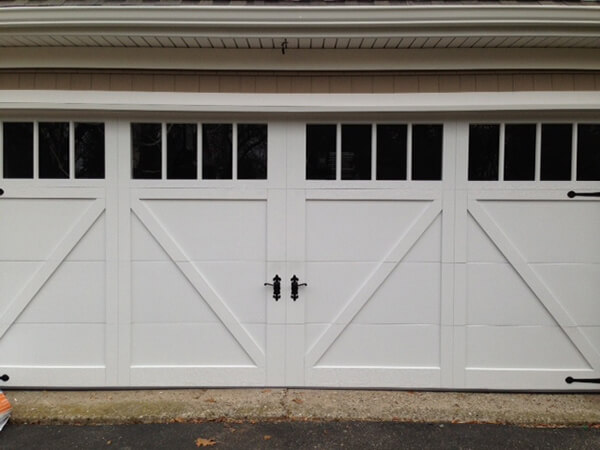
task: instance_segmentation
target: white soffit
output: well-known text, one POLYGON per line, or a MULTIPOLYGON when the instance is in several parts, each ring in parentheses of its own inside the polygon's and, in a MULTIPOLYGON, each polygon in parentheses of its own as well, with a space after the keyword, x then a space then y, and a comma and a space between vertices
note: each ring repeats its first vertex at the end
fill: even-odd
POLYGON ((12 7, 0 8, 0 47, 107 47, 279 49, 284 45, 289 49, 410 49, 461 48, 600 48, 600 6, 553 4, 495 4, 491 5, 471 4, 416 5, 274 6, 104 6, 12 7))

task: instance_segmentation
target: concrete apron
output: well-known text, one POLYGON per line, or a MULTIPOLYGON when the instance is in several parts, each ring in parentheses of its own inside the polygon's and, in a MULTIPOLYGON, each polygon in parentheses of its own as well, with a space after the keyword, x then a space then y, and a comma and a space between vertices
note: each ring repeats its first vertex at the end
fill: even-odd
POLYGON ((11 422, 43 424, 119 424, 220 421, 277 421, 286 420, 345 421, 351 420, 444 423, 479 423, 510 424, 524 426, 590 426, 600 424, 600 394, 466 393, 444 392, 330 390, 265 389, 180 389, 174 390, 74 391, 5 391, 13 407, 11 422))

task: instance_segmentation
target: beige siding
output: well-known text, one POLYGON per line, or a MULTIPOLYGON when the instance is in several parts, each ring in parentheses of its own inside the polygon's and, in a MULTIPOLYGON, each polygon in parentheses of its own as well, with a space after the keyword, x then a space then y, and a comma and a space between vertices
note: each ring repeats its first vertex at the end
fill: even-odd
POLYGON ((505 71, 496 73, 456 72, 433 73, 429 72, 417 73, 331 73, 249 72, 231 73, 205 72, 201 73, 187 72, 109 71, 29 71, 0 71, 0 89, 33 89, 147 91, 180 92, 229 92, 252 93, 395 93, 436 92, 468 92, 542 90, 600 90, 600 72, 515 72, 505 71))

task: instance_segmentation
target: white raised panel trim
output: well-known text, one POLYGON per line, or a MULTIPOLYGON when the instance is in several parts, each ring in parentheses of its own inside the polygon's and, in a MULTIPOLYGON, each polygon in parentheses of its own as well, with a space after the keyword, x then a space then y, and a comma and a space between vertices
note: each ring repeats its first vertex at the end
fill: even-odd
POLYGON ((518 250, 485 209, 476 199, 470 199, 468 203, 468 210, 471 215, 478 223, 512 266, 552 316, 566 335, 592 368, 596 370, 600 370, 600 354, 587 337, 581 331, 572 317, 556 299, 552 293, 538 275, 529 265, 518 250))
POLYGON ((68 255, 93 225, 105 209, 105 203, 104 199, 97 199, 91 204, 72 227, 70 227, 64 236, 51 253, 48 258, 38 270, 27 284, 15 297, 11 302, 0 318, 0 340, 15 321, 68 255))
POLYGON ((241 325, 231 310, 223 300, 214 290, 183 250, 164 228, 148 207, 138 199, 132 199, 131 206, 132 210, 177 266, 180 271, 188 280, 230 332, 243 349, 258 367, 265 367, 265 355, 249 332, 241 325))
POLYGON ((420 237, 442 211, 442 200, 433 200, 429 206, 417 217, 396 243, 369 275, 343 309, 339 312, 320 337, 306 353, 306 362, 309 367, 315 366, 319 360, 369 300, 380 286, 397 266, 420 237), (385 264, 391 262, 395 264, 385 264))

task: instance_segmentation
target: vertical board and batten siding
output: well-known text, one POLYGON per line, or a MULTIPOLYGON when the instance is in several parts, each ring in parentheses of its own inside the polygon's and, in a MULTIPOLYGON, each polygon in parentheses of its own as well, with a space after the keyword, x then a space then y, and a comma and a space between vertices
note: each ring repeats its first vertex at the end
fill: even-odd
POLYGON ((455 72, 433 73, 428 72, 414 73, 348 73, 262 72, 221 73, 217 72, 192 73, 188 72, 80 71, 0 71, 0 89, 89 90, 166 92, 223 92, 258 93, 411 93, 456 92, 567 91, 585 91, 600 90, 600 72, 532 72, 455 72))

